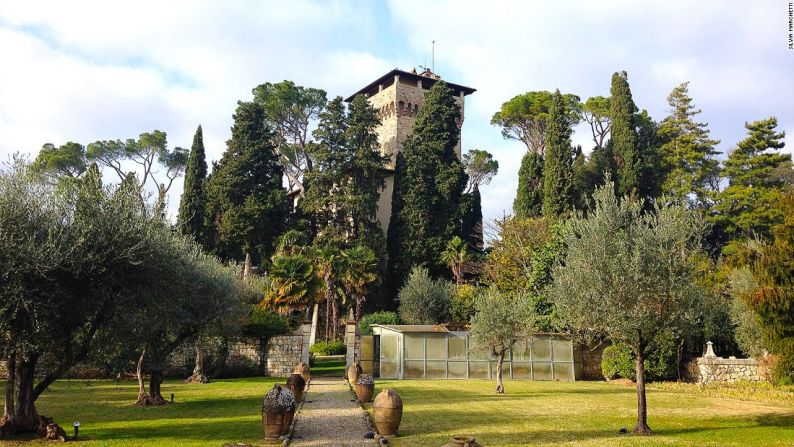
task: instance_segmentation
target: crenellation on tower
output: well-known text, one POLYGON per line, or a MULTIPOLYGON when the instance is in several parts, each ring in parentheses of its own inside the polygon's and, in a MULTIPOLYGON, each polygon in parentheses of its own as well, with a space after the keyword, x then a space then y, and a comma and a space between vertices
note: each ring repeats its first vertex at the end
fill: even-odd
MULTIPOLYGON (((390 218, 396 156, 401 151, 406 138, 412 133, 416 117, 423 104, 426 93, 441 78, 427 68, 417 75, 415 69, 411 72, 394 69, 379 78, 346 99, 349 103, 356 95, 365 94, 371 105, 377 110, 381 123, 377 130, 381 153, 389 156, 390 160, 384 168, 385 186, 381 193, 378 209, 378 218, 384 231, 387 232, 390 218)), ((465 96, 476 91, 472 88, 447 82, 455 95, 455 99, 461 110, 461 119, 458 123, 459 130, 463 124, 465 96)), ((460 135, 455 149, 457 156, 461 158, 461 144, 460 135)))

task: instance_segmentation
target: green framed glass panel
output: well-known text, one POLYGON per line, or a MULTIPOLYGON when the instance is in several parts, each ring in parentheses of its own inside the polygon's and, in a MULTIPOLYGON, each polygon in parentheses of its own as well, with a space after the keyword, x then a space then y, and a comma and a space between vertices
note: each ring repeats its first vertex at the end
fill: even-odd
POLYGON ((426 336, 426 358, 429 360, 447 360, 447 337, 444 335, 438 335, 432 334, 426 336))
POLYGON ((450 335, 448 341, 448 360, 466 360, 467 356, 466 340, 466 336, 450 335))
POLYGON ((512 361, 520 361, 529 362, 531 359, 531 352, 527 341, 516 343, 512 349, 512 361))
POLYGON ((398 338, 397 334, 384 332, 380 337, 381 349, 381 362, 392 362, 396 363, 399 361, 398 354, 398 338))
POLYGON ((531 363, 522 363, 512 362, 512 379, 532 379, 531 368, 531 363))
POLYGON ((489 370, 488 372, 489 362, 483 362, 477 361, 475 362, 469 362, 469 378, 485 379, 489 377, 489 370))
POLYGON ((467 378, 467 362, 448 362, 447 366, 448 370, 448 378, 453 379, 463 379, 467 378))
POLYGON ((533 363, 533 380, 553 380, 552 371, 552 363, 533 363))
POLYGON ((426 361, 426 375, 425 377, 429 379, 434 378, 446 378, 446 369, 447 361, 426 361))
POLYGON ((555 380, 566 381, 570 381, 574 380, 573 363, 553 363, 554 378, 555 380))
POLYGON ((572 356, 572 348, 571 341, 567 340, 552 340, 553 352, 553 357, 555 362, 558 361, 569 362, 573 361, 572 356))
POLYGON ((413 334, 404 334, 405 352, 405 359, 418 360, 425 360, 425 340, 423 335, 413 334))
POLYGON ((532 354, 532 362, 543 361, 551 361, 552 357, 551 344, 549 339, 536 339, 532 344, 531 350, 532 354))
POLYGON ((419 378, 424 378, 425 375, 424 370, 424 361, 418 360, 406 360, 404 364, 404 370, 403 377, 407 379, 412 378, 414 379, 419 378))
MULTIPOLYGON (((486 352, 479 352, 473 349, 468 352, 470 361, 471 360, 489 360, 489 354, 486 352)), ((470 347, 471 345, 471 340, 469 339, 468 343, 470 347)))
POLYGON ((395 362, 383 362, 383 360, 380 364, 380 378, 387 379, 394 379, 398 378, 399 364, 395 362))

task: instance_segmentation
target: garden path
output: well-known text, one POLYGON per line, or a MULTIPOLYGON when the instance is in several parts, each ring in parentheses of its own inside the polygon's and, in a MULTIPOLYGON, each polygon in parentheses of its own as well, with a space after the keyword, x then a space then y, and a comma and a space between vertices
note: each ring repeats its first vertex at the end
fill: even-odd
POLYGON ((304 399, 303 407, 296 417, 294 433, 290 446, 295 447, 370 447, 378 445, 373 439, 364 439, 363 434, 370 429, 364 417, 364 412, 355 400, 346 382, 341 378, 317 377, 312 379, 304 399))

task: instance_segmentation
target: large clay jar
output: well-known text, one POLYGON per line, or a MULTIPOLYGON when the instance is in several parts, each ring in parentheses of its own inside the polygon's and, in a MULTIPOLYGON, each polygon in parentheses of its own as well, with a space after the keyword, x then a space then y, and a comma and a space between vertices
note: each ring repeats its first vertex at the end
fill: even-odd
POLYGON ((474 437, 462 435, 457 435, 452 438, 449 443, 448 443, 441 447, 483 447, 481 444, 477 443, 474 437))
POLYGON ((296 406, 294 395, 289 389, 277 384, 266 395, 263 402, 262 411, 262 423, 266 438, 271 439, 277 439, 281 436, 288 433, 294 414, 296 406))
POLYGON ((358 400, 361 402, 371 402, 374 391, 374 380, 371 375, 365 374, 360 375, 353 388, 358 400))
POLYGON ((300 403, 303 399, 306 382, 300 374, 293 374, 288 378, 286 383, 288 388, 293 392, 295 399, 296 403, 300 403))
POLYGON ((309 365, 303 362, 299 362, 295 367, 293 371, 294 374, 300 374, 303 378, 306 383, 309 383, 311 377, 309 365))
POLYGON ((359 376, 363 373, 363 371, 359 363, 355 361, 349 368, 347 372, 348 381, 351 385, 355 385, 357 381, 359 376))
POLYGON ((403 409, 403 404, 401 398, 395 391, 389 389, 385 389, 376 396, 373 405, 373 420, 379 435, 388 437, 396 436, 401 420, 403 409))

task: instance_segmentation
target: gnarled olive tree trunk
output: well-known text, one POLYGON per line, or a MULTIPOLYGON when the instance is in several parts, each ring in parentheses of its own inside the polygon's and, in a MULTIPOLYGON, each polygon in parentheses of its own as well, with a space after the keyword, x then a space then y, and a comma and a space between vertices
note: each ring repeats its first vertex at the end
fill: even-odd
POLYGON ((7 371, 4 409, 4 413, 0 423, 0 439, 19 433, 29 433, 34 432, 41 437, 64 440, 66 436, 64 430, 49 418, 39 415, 36 409, 35 400, 44 388, 34 387, 36 367, 38 360, 38 353, 25 356, 12 352, 7 358, 7 371))
POLYGON ((503 350, 497 353, 496 383, 496 390, 495 390, 497 394, 505 394, 503 383, 503 366, 506 350, 503 350))
POLYGON ((204 359, 202 346, 200 337, 196 337, 194 345, 195 355, 195 360, 194 369, 192 375, 186 379, 185 379, 184 383, 203 383, 201 384, 209 383, 207 376, 203 372, 203 359, 204 359))
POLYGON ((651 430, 647 423, 647 408, 645 384, 644 359, 644 353, 642 349, 637 351, 636 362, 636 378, 638 405, 638 409, 637 422, 633 430, 633 434, 644 435, 651 435, 651 430))

